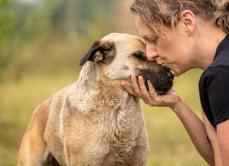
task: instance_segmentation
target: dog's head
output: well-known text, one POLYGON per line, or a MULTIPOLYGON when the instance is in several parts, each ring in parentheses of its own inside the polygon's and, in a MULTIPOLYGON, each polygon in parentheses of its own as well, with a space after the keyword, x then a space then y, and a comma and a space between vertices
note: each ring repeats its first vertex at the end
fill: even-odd
POLYGON ((96 65, 97 72, 98 72, 103 76, 103 80, 109 81, 122 80, 128 80, 130 75, 142 75, 145 81, 150 80, 154 86, 158 94, 163 94, 167 92, 171 88, 173 84, 173 79, 174 77, 170 71, 166 68, 159 65, 154 62, 147 61, 145 54, 145 44, 143 40, 136 36, 125 34, 113 33, 106 36, 100 40, 95 42, 89 50, 81 60, 79 65, 84 65, 88 61, 90 61, 96 65))

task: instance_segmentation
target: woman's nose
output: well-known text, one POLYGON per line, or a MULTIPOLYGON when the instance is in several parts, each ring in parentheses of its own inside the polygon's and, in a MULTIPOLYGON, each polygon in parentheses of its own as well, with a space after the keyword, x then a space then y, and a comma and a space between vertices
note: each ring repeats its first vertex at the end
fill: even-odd
POLYGON ((158 56, 156 48, 157 47, 152 44, 147 44, 146 47, 146 58, 150 61, 155 61, 158 56))

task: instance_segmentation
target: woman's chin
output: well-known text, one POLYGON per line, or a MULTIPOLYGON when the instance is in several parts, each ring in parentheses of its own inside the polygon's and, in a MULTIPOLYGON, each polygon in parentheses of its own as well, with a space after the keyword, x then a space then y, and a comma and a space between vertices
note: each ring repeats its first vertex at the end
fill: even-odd
POLYGON ((172 69, 170 69, 170 71, 175 77, 179 76, 184 73, 183 71, 183 73, 179 71, 172 69))

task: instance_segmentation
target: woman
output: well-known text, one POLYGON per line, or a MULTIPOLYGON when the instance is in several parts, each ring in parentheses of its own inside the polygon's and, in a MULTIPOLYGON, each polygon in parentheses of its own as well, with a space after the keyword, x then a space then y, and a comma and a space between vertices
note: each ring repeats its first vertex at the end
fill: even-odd
POLYGON ((220 165, 229 166, 229 72, 229 36, 226 35, 229 33, 229 2, 225 2, 219 6, 212 0, 136 0, 132 6, 131 10, 135 17, 136 25, 140 35, 146 41, 146 56, 148 60, 157 62, 157 63, 168 67, 175 76, 178 76, 193 68, 200 68, 204 71, 200 79, 199 86, 201 103, 203 108, 203 121, 199 119, 189 107, 182 100, 177 93, 173 90, 162 96, 158 95, 148 80, 149 92, 146 88, 142 77, 131 76, 131 83, 123 82, 122 85, 129 93, 142 98, 144 102, 152 106, 161 106, 170 107, 182 122, 196 148, 202 157, 211 165, 220 165))

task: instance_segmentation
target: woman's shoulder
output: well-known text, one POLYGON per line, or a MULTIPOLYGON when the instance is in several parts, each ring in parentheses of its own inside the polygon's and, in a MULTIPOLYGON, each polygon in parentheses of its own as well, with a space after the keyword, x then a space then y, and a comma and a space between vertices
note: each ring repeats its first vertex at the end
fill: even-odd
POLYGON ((220 80, 222 81, 229 80, 229 65, 219 64, 217 65, 210 65, 202 74, 200 78, 200 83, 203 84, 208 84, 213 81, 216 80, 220 80))
POLYGON ((224 40, 220 43, 216 51, 216 53, 213 61, 211 65, 210 63, 210 67, 226 66, 229 66, 229 36, 227 35, 224 40))

